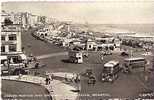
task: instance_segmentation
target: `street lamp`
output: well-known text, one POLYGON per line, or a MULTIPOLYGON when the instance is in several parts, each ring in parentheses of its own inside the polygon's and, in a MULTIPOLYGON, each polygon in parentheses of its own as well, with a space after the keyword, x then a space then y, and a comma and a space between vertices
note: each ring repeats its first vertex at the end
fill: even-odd
POLYGON ((8 72, 8 76, 10 76, 10 71, 11 73, 10 66, 10 58, 7 59, 8 72))

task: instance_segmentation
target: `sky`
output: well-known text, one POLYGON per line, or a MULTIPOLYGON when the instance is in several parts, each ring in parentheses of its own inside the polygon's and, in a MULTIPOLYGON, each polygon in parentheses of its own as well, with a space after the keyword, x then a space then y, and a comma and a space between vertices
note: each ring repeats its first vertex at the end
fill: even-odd
POLYGON ((1 6, 2 6, 2 9, 7 11, 9 12, 13 11, 14 12, 29 12, 36 15, 44 15, 48 17, 55 18, 59 20, 71 20, 76 23, 83 23, 87 22, 93 24, 145 24, 149 23, 150 24, 154 24, 154 1, 148 2, 123 2, 118 1, 116 2, 91 2, 66 2, 68 3, 60 2, 21 2, 17 1, 19 2, 3 2, 1 6))

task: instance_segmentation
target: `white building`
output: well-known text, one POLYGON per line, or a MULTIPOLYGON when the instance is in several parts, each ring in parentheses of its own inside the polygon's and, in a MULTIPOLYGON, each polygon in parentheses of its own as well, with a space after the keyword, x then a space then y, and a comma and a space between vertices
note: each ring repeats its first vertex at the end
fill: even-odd
POLYGON ((86 49, 89 50, 94 50, 96 45, 95 41, 94 41, 90 39, 89 38, 86 42, 86 49))
POLYGON ((29 22, 30 26, 34 27, 38 22, 38 17, 39 16, 35 15, 30 14, 29 17, 29 22))
POLYGON ((1 55, 6 56, 9 58, 12 58, 13 62, 17 63, 17 61, 24 59, 26 59, 26 57, 22 52, 21 32, 21 26, 16 24, 11 25, 3 26, 1 32, 1 44, 0 42, 1 50, 1 55))
POLYGON ((21 31, 20 27, 21 29, 20 25, 10 25, 2 27, 1 34, 1 53, 4 54, 17 53, 22 52, 21 47, 21 31))

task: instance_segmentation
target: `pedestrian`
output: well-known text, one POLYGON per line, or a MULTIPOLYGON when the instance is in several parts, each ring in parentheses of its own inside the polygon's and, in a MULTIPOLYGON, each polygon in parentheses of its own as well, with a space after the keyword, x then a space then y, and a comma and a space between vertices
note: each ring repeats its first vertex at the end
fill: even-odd
POLYGON ((49 85, 51 80, 49 76, 48 77, 48 85, 49 85))
POLYGON ((17 78, 21 79, 22 75, 23 74, 19 73, 19 77, 17 78))
POLYGON ((67 74, 65 74, 65 81, 68 81, 67 74))
POLYGON ((101 60, 103 61, 104 60, 104 56, 102 54, 101 60))
POLYGON ((77 74, 75 79, 75 83, 77 83, 81 80, 79 80, 79 75, 77 74))
POLYGON ((75 82, 75 76, 76 78, 75 73, 73 73, 73 76, 71 80, 73 81, 71 82, 75 82))
POLYGON ((51 81, 53 81, 54 76, 55 75, 51 74, 51 81))
POLYGON ((38 61, 36 57, 33 57, 34 62, 37 62, 38 61))
POLYGON ((27 64, 28 63, 27 60, 25 60, 23 61, 24 67, 28 67, 27 64))
POLYGON ((144 75, 146 76, 144 78, 147 83, 148 80, 148 75, 144 75))
POLYGON ((39 66, 39 62, 36 62, 35 64, 35 68, 38 68, 39 66))
POLYGON ((13 64, 14 62, 13 63, 13 58, 10 58, 10 63, 13 64))
POLYGON ((44 81, 46 81, 46 85, 49 85, 50 84, 50 80, 49 76, 46 76, 46 80, 44 81))
POLYGON ((5 68, 8 68, 8 62, 6 61, 4 61, 4 64, 3 64, 5 68))
POLYGON ((47 86, 48 84, 48 80, 47 76, 45 80, 46 84, 47 86))

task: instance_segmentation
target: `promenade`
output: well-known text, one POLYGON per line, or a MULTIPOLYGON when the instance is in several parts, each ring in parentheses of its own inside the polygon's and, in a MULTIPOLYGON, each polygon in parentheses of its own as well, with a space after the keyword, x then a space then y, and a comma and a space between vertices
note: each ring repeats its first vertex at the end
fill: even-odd
POLYGON ((36 76, 26 75, 22 75, 21 77, 19 76, 2 76, 3 81, 4 79, 7 80, 13 80, 17 81, 26 82, 37 84, 44 86, 49 92, 50 96, 52 96, 53 100, 76 100, 78 95, 79 94, 74 92, 71 90, 76 90, 76 88, 67 84, 64 83, 64 82, 57 80, 50 81, 52 82, 48 85, 45 84, 45 78, 36 76))

